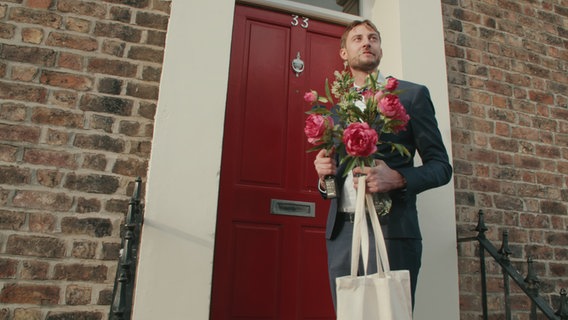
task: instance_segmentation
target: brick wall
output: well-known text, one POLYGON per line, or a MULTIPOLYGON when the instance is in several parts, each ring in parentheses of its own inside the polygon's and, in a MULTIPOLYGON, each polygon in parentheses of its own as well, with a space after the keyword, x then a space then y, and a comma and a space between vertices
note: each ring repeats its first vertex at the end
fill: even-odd
POLYGON ((107 319, 120 245, 120 225, 126 212, 135 177, 146 177, 170 5, 170 1, 152 0, 0 0, 0 319, 107 319))
MULTIPOLYGON (((458 230, 458 236, 470 236, 476 224, 478 210, 483 208, 489 229, 488 236, 499 249, 503 230, 508 230, 514 265, 526 275, 526 259, 530 256, 534 258, 537 274, 542 282, 540 291, 557 297, 560 288, 568 288, 568 189, 568 1, 564 0, 442 0, 444 22, 451 116, 458 230)), ((478 319, 481 311, 479 292, 479 271, 476 244, 459 244, 461 320, 478 319)), ((503 298, 500 272, 493 264, 488 267, 493 279, 490 289, 489 306, 494 315, 501 314, 503 298)), ((514 296, 513 309, 530 311, 526 300, 514 296)))

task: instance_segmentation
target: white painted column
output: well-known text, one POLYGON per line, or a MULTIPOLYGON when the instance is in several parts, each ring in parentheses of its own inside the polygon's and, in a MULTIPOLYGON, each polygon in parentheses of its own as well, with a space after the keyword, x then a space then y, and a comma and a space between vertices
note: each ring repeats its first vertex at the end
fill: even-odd
POLYGON ((133 319, 142 320, 169 319, 173 320, 194 319, 209 319, 209 312, 219 178, 230 52, 234 5, 234 0, 197 1, 174 0, 172 4, 154 133, 145 203, 146 207, 136 288, 133 319))
MULTIPOLYGON (((436 110, 436 115, 446 148, 451 158, 451 137, 445 55, 441 5, 440 0, 367 0, 374 3, 369 17, 377 26, 381 32, 384 57, 381 66, 381 71, 388 75, 392 75, 398 78, 423 84, 429 88, 436 110)), ((459 300, 454 189, 453 180, 446 186, 424 192, 418 199, 419 218, 423 237, 423 250, 422 267, 419 277, 416 296, 416 303, 414 320, 459 319, 459 300)))

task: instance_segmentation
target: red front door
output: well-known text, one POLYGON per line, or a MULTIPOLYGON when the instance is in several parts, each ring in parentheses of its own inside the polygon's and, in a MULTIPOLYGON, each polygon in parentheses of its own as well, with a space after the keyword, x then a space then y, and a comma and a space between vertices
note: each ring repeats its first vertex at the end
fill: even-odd
POLYGON ((223 148, 212 293, 211 319, 335 319, 329 289, 325 243, 325 228, 328 206, 316 190, 317 177, 313 168, 314 153, 306 154, 308 147, 303 131, 305 112, 309 107, 303 100, 303 94, 311 88, 322 92, 325 78, 333 79, 333 71, 343 68, 338 53, 342 27, 291 14, 274 12, 237 5, 235 13, 223 148), (297 72, 291 68, 292 61, 297 58, 305 64, 297 64, 297 72))

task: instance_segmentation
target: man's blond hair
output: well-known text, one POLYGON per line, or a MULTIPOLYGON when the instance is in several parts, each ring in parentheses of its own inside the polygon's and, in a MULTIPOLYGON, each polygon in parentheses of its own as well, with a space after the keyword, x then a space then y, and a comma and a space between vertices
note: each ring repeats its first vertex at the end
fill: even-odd
POLYGON ((347 37, 350 31, 356 27, 360 25, 366 25, 377 33, 379 37, 379 41, 381 38, 380 33, 376 26, 369 20, 367 19, 365 20, 356 20, 349 24, 346 28, 341 38, 341 48, 345 48, 346 43, 347 41, 347 37))

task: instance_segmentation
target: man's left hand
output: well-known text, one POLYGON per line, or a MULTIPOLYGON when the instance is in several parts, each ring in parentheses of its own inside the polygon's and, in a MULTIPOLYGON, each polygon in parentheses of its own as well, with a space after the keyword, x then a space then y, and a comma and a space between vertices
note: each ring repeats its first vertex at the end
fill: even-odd
POLYGON ((362 170, 360 167, 356 167, 353 171, 354 177, 354 186, 357 190, 359 180, 357 176, 361 174, 366 174, 366 193, 382 193, 397 189, 405 188, 406 182, 403 176, 398 171, 391 169, 383 160, 375 160, 375 167, 366 167, 362 170))

